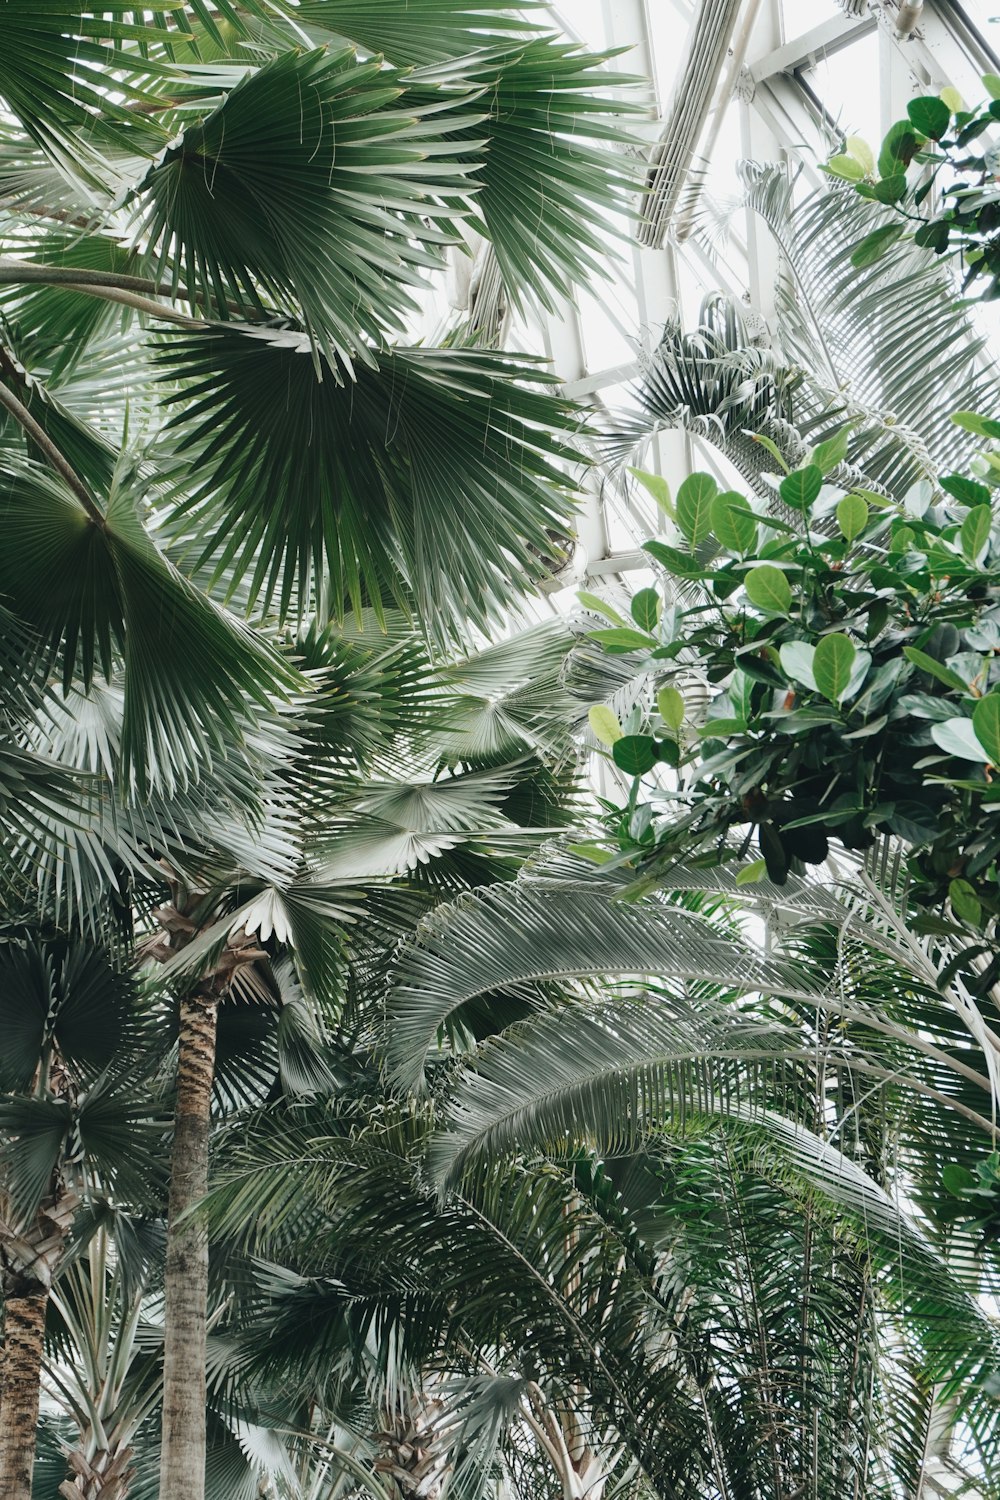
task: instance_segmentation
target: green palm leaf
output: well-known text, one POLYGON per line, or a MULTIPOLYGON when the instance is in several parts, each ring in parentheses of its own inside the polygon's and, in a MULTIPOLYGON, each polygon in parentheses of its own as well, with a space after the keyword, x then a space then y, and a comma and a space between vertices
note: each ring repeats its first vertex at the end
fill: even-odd
MULTIPOLYGON (((138 185, 142 233, 150 241, 157 278, 166 271, 178 285, 182 276, 203 303, 224 318, 231 303, 245 316, 260 315, 268 298, 283 312, 303 311, 310 337, 349 368, 355 358, 368 359, 358 342, 403 329, 403 315, 416 306, 406 287, 420 284, 422 271, 441 262, 437 247, 453 236, 444 226, 454 217, 467 170, 457 160, 457 147, 446 145, 436 115, 427 122, 406 108, 394 108, 402 90, 398 74, 347 51, 286 52, 240 80, 204 120, 189 126, 138 185)), ((457 102, 453 94, 434 100, 437 108, 457 102)))
POLYGON ((486 627, 495 609, 545 573, 555 551, 550 532, 564 537, 573 486, 556 461, 578 459, 566 442, 575 420, 571 409, 548 390, 543 372, 510 356, 464 350, 400 349, 379 353, 377 369, 359 365, 354 383, 344 387, 324 361, 324 380, 318 380, 302 332, 218 328, 172 340, 162 356, 185 386, 185 407, 172 421, 181 448, 206 475, 177 509, 207 540, 202 557, 213 556, 238 579, 249 576, 251 597, 277 598, 283 614, 313 593, 335 615, 395 595, 404 609, 411 594, 422 626, 439 634, 459 631, 465 623, 486 627))
POLYGON ((487 88, 490 105, 484 162, 474 175, 482 190, 474 200, 482 229, 494 248, 508 295, 516 308, 523 308, 529 291, 549 310, 555 311, 554 295, 570 297, 575 284, 608 275, 609 231, 617 216, 630 220, 642 176, 624 148, 634 143, 622 124, 622 117, 642 112, 612 92, 641 81, 605 67, 611 54, 592 54, 552 37, 540 37, 495 61, 488 57, 469 68, 467 76, 487 88))
MULTIPOLYGON (((124 91, 133 99, 149 99, 133 84, 136 77, 161 72, 160 65, 124 44, 155 42, 162 34, 156 28, 117 18, 136 14, 136 6, 114 0, 97 15, 64 0, 6 0, 4 11, 4 47, 0 63, 0 95, 27 132, 69 180, 104 187, 109 167, 96 126, 101 126, 105 148, 110 140, 126 146, 138 120, 120 100, 124 91)), ((146 12, 169 10, 169 0, 153 0, 146 12)))
POLYGON ((8 462, 2 510, 6 542, 0 562, 0 591, 9 597, 17 613, 44 638, 52 658, 61 657, 64 688, 67 692, 76 672, 88 687, 99 667, 109 678, 117 649, 125 656, 125 690, 121 753, 140 786, 182 787, 202 760, 206 744, 223 752, 227 736, 239 740, 253 724, 253 707, 264 708, 295 681, 295 675, 241 623, 225 614, 191 586, 157 549, 138 517, 138 475, 121 465, 104 512, 88 510, 61 480, 30 462, 8 462))
POLYGON ((397 1082, 409 1088, 419 1087, 438 1036, 461 1024, 463 1006, 490 992, 514 988, 526 993, 545 981, 596 976, 658 973, 679 980, 702 980, 750 992, 813 994, 809 976, 790 965, 761 958, 756 951, 724 936, 697 914, 661 906, 614 904, 601 890, 537 888, 519 883, 460 900, 423 922, 415 941, 401 957, 398 980, 389 1005, 387 1049, 397 1082))
POLYGON ((294 7, 294 18, 310 28, 320 28, 352 40, 371 53, 382 54, 398 66, 432 64, 440 60, 459 58, 475 51, 504 34, 522 34, 537 29, 527 22, 523 13, 540 8, 539 0, 514 5, 503 0, 407 0, 406 6, 388 6, 380 0, 300 0, 294 7))

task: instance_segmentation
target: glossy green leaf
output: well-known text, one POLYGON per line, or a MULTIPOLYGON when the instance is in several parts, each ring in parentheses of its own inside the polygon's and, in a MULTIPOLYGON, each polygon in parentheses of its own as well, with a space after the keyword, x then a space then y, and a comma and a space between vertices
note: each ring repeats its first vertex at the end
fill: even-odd
POLYGON ((833 436, 816 445, 810 457, 810 463, 820 469, 821 474, 825 476, 847 458, 851 426, 846 424, 833 436))
POLYGON ((678 489, 676 503, 677 524, 690 544, 695 547, 708 538, 712 531, 712 503, 718 493, 718 487, 713 477, 707 473, 697 472, 686 478, 678 489))
POLYGON ((976 562, 990 538, 993 518, 991 505, 986 504, 975 506, 969 511, 962 523, 960 534, 960 541, 963 554, 970 562, 976 562))
POLYGON ((674 686, 666 685, 659 689, 657 696, 657 706, 659 714, 665 725, 675 733, 679 731, 683 724, 686 711, 685 701, 681 693, 674 686))
POLYGON ((905 232, 904 226, 899 224, 890 224, 881 227, 865 236, 853 249, 850 259, 853 266, 858 269, 866 268, 881 259, 894 242, 900 239, 905 232))
POLYGON ((876 167, 875 157, 871 147, 861 136, 851 135, 845 139, 845 152, 857 161, 866 175, 873 175, 876 167))
POLYGON ((911 122, 900 120, 892 125, 883 140, 878 161, 879 177, 889 177, 907 169, 918 148, 917 135, 911 122))
POLYGON ((785 573, 773 565, 763 564, 751 570, 745 577, 744 584, 746 592, 752 603, 762 610, 779 615, 789 615, 792 605, 792 591, 785 573))
POLYGON ((767 874, 766 860, 760 859, 749 864, 740 869, 736 875, 735 884, 739 887, 757 883, 766 878, 767 874))
POLYGON ((963 693, 968 693, 968 685, 958 674, 941 662, 914 647, 903 646, 903 655, 915 665, 947 686, 963 693))
POLYGON ((905 173, 900 172, 884 178, 874 185, 874 195, 877 200, 888 205, 894 204, 900 201, 905 197, 907 189, 907 178, 905 173))
POLYGON ((949 885, 949 899, 955 913, 960 919, 978 927, 982 917, 982 907, 974 888, 966 879, 952 879, 949 885))
POLYGON ((675 511, 667 481, 660 475, 629 466, 628 472, 652 497, 657 505, 671 520, 675 519, 675 511))
POLYGON ((629 628, 627 620, 606 601, 587 591, 578 591, 576 596, 581 605, 590 612, 601 615, 616 625, 629 628))
POLYGON ((847 542, 851 542, 863 532, 868 523, 870 512, 866 500, 858 494, 851 494, 844 497, 837 506, 836 514, 838 525, 847 542))
POLYGON ((782 499, 793 508, 807 510, 819 496, 823 481, 823 470, 813 461, 803 467, 792 471, 782 480, 779 490, 782 499))
POLYGON ((930 732, 933 740, 945 752, 958 758, 984 764, 989 758, 975 731, 972 720, 964 717, 956 717, 940 723, 932 723, 930 732))
POLYGON ((815 646, 803 641, 792 641, 782 644, 779 654, 782 667, 788 677, 812 690, 817 690, 817 685, 814 670, 815 646))
POLYGON ((1000 766, 1000 691, 994 690, 979 700, 973 710, 972 723, 977 738, 984 749, 990 765, 1000 766))
POLYGON ((652 737, 643 735, 627 735, 617 740, 611 748, 615 764, 629 775, 642 775, 651 770, 656 763, 658 758, 655 742, 652 737))
POLYGON ((938 96, 920 96, 909 101, 907 105, 907 112, 910 120, 917 132, 931 139, 937 140, 946 133, 951 119, 951 111, 946 103, 938 96))
POLYGON ((788 474, 789 470, 789 465, 776 444, 771 438, 761 433, 754 433, 751 438, 755 443, 764 448, 778 464, 781 472, 788 474))
POLYGON ((950 420, 963 429, 979 436, 995 439, 1000 439, 1000 421, 986 417, 972 411, 959 411, 951 414, 950 420))
POLYGON ((865 166, 854 156, 849 154, 840 154, 829 159, 826 165, 827 171, 833 175, 850 182, 860 182, 866 174, 865 166))
POLYGON ((712 500, 711 513, 712 530, 719 542, 729 551, 743 555, 752 552, 756 546, 758 535, 758 523, 746 498, 735 491, 727 491, 719 494, 712 500))
POLYGON ((658 589, 650 587, 638 591, 633 597, 630 605, 632 617, 640 629, 647 632, 654 632, 658 623, 662 608, 661 598, 658 589))
POLYGON ((834 633, 823 636, 817 645, 813 661, 813 668, 817 689, 831 702, 838 703, 842 700, 850 683, 857 653, 854 643, 844 633, 834 633))
POLYGON ((673 576, 695 580, 702 579, 709 576, 706 570, 690 555, 657 540, 653 539, 644 543, 641 548, 668 570, 673 576))
POLYGON ((615 651, 623 651, 646 650, 656 644, 652 637, 627 627, 596 630, 589 633, 589 638, 608 649, 615 651))
POLYGON ((624 736, 618 717, 609 706, 602 704, 592 705, 588 712, 588 721, 592 732, 599 743, 610 748, 624 736))

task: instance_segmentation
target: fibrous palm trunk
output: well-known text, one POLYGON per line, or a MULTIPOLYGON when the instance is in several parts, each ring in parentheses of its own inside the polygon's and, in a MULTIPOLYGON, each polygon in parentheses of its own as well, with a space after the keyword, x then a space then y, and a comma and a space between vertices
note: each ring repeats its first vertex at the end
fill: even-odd
POLYGON ((49 1192, 28 1224, 14 1223, 10 1202, 4 1198, 0 1229, 0 1268, 3 1286, 4 1332, 0 1366, 0 1500, 30 1500, 39 1406, 46 1314, 51 1285, 63 1261, 66 1242, 79 1201, 75 1191, 67 1187, 58 1168, 53 1173, 49 1192))
POLYGON ((75 1478, 62 1481, 58 1492, 64 1500, 125 1500, 132 1475, 131 1462, 132 1450, 126 1446, 113 1451, 101 1450, 88 1460, 80 1452, 71 1452, 66 1459, 75 1478))
POLYGON ((47 1288, 37 1282, 22 1289, 7 1293, 4 1305, 4 1342, 0 1374, 0 1496, 5 1500, 30 1500, 39 1405, 46 1308, 48 1297, 47 1288))
POLYGON ((206 1428, 206 1339, 208 1280, 208 1239, 204 1228, 190 1213, 207 1192, 211 1094, 214 1074, 217 1004, 211 992, 201 991, 181 1001, 176 1109, 169 1198, 164 1307, 164 1386, 160 1500, 203 1500, 205 1488, 206 1428))

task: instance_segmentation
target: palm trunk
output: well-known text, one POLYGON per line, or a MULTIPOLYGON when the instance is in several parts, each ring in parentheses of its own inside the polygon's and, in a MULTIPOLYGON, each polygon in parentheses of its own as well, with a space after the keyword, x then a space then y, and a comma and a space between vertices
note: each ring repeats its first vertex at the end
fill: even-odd
POLYGON ((181 1000, 176 1113, 171 1165, 166 1258, 164 1313, 165 1325, 162 1445, 159 1500, 204 1500, 206 1445, 206 1332, 208 1276, 208 1239, 204 1228, 188 1214, 207 1192, 210 1107, 215 1057, 217 1003, 210 993, 181 1000))
POLYGON ((132 1450, 125 1445, 113 1452, 102 1450, 88 1460, 78 1450, 67 1455, 68 1467, 75 1478, 62 1481, 58 1494, 65 1500, 125 1500, 132 1475, 131 1462, 132 1450))
POLYGON ((30 1500, 38 1418, 45 1321, 48 1292, 38 1285, 22 1293, 8 1294, 4 1308, 4 1345, 0 1371, 2 1406, 0 1413, 0 1497, 4 1500, 30 1500))

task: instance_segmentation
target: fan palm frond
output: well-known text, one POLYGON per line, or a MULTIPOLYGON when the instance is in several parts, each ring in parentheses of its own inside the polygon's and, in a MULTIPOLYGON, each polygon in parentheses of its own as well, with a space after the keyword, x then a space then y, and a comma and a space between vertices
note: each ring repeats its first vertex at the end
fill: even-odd
POLYGON ((569 442, 577 417, 550 389, 546 373, 506 355, 462 350, 400 349, 379 353, 377 369, 359 365, 352 385, 317 379, 304 333, 218 327, 172 341, 163 354, 173 377, 185 381, 184 408, 172 421, 182 454, 198 463, 199 476, 177 511, 207 539, 202 551, 251 579, 250 598, 277 599, 282 612, 312 595, 334 617, 395 597, 405 609, 409 589, 420 619, 429 630, 455 632, 467 621, 484 629, 510 591, 544 575, 555 551, 549 533, 564 537, 575 488, 557 461, 580 462, 569 442))

